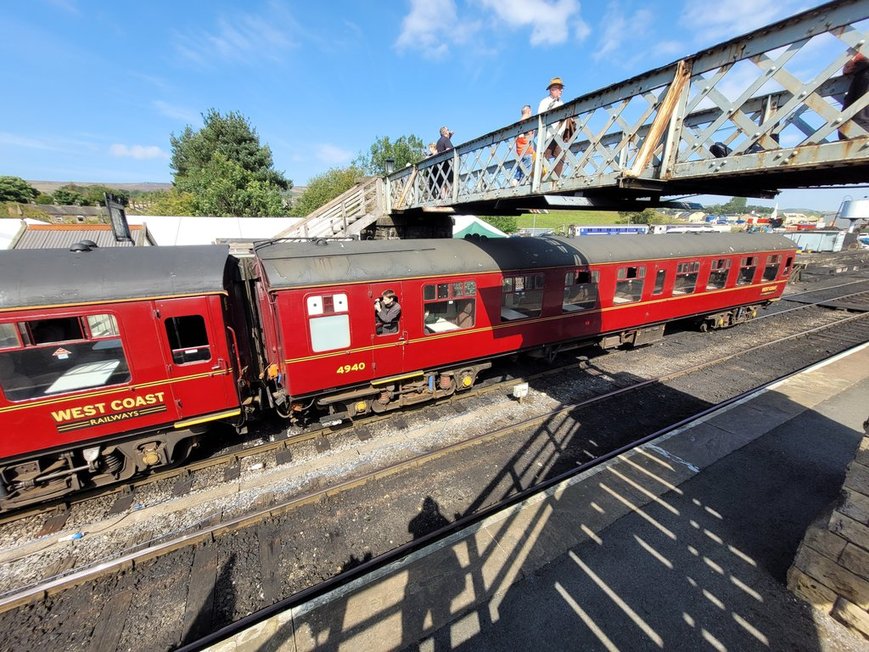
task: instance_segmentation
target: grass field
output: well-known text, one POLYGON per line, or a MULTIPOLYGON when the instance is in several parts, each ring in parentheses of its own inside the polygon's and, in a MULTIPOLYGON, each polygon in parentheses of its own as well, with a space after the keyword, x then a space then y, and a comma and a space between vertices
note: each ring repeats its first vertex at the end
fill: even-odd
POLYGON ((617 223, 619 216, 617 211, 583 211, 554 211, 544 214, 524 214, 516 218, 519 228, 549 228, 557 230, 562 227, 566 230, 568 225, 604 225, 617 223))

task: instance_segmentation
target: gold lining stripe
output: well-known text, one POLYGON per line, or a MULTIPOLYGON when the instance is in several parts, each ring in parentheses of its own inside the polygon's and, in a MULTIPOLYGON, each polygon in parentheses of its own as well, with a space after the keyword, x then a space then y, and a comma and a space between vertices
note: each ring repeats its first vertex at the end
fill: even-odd
POLYGON ((55 404, 71 400, 88 399, 124 392, 146 389, 163 385, 168 385, 215 376, 226 375, 233 373, 233 367, 223 370, 206 372, 177 378, 153 381, 134 385, 121 385, 108 389, 88 392, 81 394, 67 394, 63 396, 40 400, 27 403, 18 403, 0 408, 0 414, 8 412, 55 404))
MULTIPOLYGON (((284 360, 285 365, 289 365, 340 356, 349 356, 377 349, 394 347, 481 332, 500 330, 518 325, 536 324, 565 319, 570 317, 587 316, 643 305, 648 305, 703 296, 716 295, 755 287, 787 284, 789 279, 783 279, 778 281, 753 284, 713 290, 708 290, 680 295, 642 301, 636 301, 607 307, 582 310, 544 317, 520 319, 504 322, 487 327, 461 329, 435 334, 426 335, 420 338, 373 346, 341 350, 324 354, 319 354, 284 360)), ((771 301, 775 299, 763 299, 771 301)))
POLYGON ((7 308, 0 308, 0 313, 16 311, 25 311, 45 309, 64 308, 72 308, 84 306, 115 304, 127 303, 145 301, 153 301, 180 298, 187 298, 218 295, 228 296, 228 292, 224 290, 219 291, 205 292, 173 295, 166 295, 131 298, 66 303, 62 304, 47 304, 32 306, 22 306, 7 308))
POLYGON ((177 422, 173 425, 175 429, 181 429, 190 426, 221 419, 239 415, 241 411, 240 407, 235 409, 226 411, 203 417, 194 418, 177 422))

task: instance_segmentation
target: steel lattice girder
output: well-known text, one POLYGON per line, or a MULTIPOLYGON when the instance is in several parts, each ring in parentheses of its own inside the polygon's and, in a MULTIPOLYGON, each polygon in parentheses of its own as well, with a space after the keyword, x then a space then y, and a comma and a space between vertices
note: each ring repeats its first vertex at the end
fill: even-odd
POLYGON ((841 102, 850 80, 840 74, 843 65, 857 52, 869 53, 863 21, 869 17, 869 0, 837 0, 706 50, 685 59, 578 98, 554 110, 494 131, 387 177, 388 212, 462 205, 511 205, 547 194, 596 194, 631 199, 639 192, 661 195, 689 192, 769 194, 780 188, 814 185, 833 185, 869 179, 869 135, 851 118, 869 103, 866 95, 843 112, 841 102), (514 184, 516 167, 521 165, 515 146, 517 136, 534 131, 535 160, 531 172, 514 184), (538 154, 554 143, 561 151, 554 160, 545 160, 538 154), (574 118, 577 129, 571 138, 563 138, 566 119, 574 118), (730 151, 716 159, 709 148, 718 141, 730 151), (560 161, 564 167, 559 177, 554 166, 560 161))

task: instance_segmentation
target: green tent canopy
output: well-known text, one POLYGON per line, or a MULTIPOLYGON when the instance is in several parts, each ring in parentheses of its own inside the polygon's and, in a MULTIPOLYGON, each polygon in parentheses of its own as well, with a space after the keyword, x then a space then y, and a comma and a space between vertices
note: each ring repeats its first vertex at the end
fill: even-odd
POLYGON ((468 215, 454 216, 453 238, 463 238, 468 235, 492 238, 499 238, 508 237, 505 233, 493 226, 475 216, 468 215))

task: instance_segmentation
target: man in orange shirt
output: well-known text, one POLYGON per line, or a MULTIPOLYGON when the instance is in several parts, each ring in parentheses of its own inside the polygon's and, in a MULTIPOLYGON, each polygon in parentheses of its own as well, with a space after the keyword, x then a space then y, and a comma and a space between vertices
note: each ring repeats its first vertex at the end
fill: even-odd
MULTIPOLYGON (((517 156, 514 177, 511 185, 515 186, 522 182, 527 175, 531 174, 535 152, 533 146, 534 130, 520 134, 516 139, 516 150, 517 156)), ((531 117, 532 113, 531 105, 524 105, 521 110, 521 119, 524 120, 531 117)))

